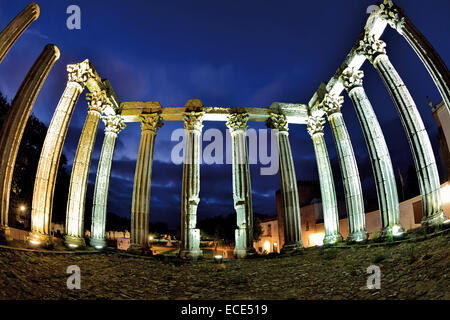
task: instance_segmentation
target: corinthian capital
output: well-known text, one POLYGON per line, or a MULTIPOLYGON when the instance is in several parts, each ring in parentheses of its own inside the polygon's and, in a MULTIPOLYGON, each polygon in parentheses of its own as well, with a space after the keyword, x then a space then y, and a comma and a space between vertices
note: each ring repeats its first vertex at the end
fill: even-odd
POLYGON ((267 122, 267 126, 272 129, 276 129, 280 131, 288 131, 288 123, 285 115, 283 114, 281 114, 271 113, 269 118, 267 122))
POLYGON ((384 2, 383 3, 379 5, 380 9, 378 12, 380 18, 381 18, 387 22, 391 27, 398 30, 399 31, 403 28, 405 21, 405 17, 402 10, 397 6, 390 0, 384 0, 384 2))
POLYGON ((340 111, 340 110, 344 101, 344 97, 334 94, 326 93, 320 105, 324 112, 329 116, 335 113, 341 112, 340 111))
POLYGON ((67 65, 68 79, 69 82, 75 82, 79 84, 84 87, 84 86, 90 77, 94 77, 94 71, 90 64, 88 59, 86 59, 86 60, 80 63, 67 65))
POLYGON ((186 130, 195 130, 200 131, 202 128, 202 119, 204 115, 204 111, 189 111, 184 113, 184 126, 186 130))
POLYGON ((105 133, 113 133, 117 135, 121 130, 125 129, 126 125, 123 120, 123 118, 119 115, 107 115, 102 117, 102 119, 105 124, 105 133))
POLYGON ((319 134, 323 135, 325 119, 321 117, 314 117, 312 116, 307 119, 307 130, 308 132, 311 136, 312 137, 319 134))
POLYGON ((243 129, 243 130, 247 129, 247 122, 249 118, 249 114, 247 113, 231 113, 228 117, 228 121, 226 122, 226 126, 232 130, 236 130, 243 129))
POLYGON ((366 32, 363 39, 364 40, 360 40, 358 48, 356 49, 356 53, 363 55, 367 57, 371 63, 373 63, 376 57, 382 54, 386 54, 386 43, 383 41, 375 38, 375 35, 366 32))
POLYGON ((349 91, 354 88, 357 87, 361 87, 363 82, 364 72, 360 70, 351 67, 347 67, 343 72, 341 76, 342 82, 346 90, 349 91))
POLYGON ((163 126, 162 118, 160 114, 158 113, 153 113, 151 114, 142 114, 140 117, 141 123, 141 127, 142 131, 151 131, 155 133, 156 135, 157 130, 161 127, 163 126))
POLYGON ((88 101, 88 107, 89 111, 97 111, 100 113, 102 113, 105 106, 109 104, 109 101, 104 90, 100 90, 102 91, 98 91, 86 94, 86 98, 88 101))

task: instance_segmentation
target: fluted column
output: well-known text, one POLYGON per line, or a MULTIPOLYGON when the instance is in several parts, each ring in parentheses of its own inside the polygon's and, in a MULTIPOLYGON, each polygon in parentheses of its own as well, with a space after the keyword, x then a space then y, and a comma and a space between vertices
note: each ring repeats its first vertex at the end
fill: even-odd
POLYGON ((423 216, 422 225, 427 226, 439 225, 445 221, 445 217, 443 212, 440 191, 439 176, 433 151, 430 140, 419 112, 411 95, 386 54, 385 48, 386 44, 381 40, 377 40, 371 35, 366 33, 357 50, 358 54, 365 55, 374 66, 385 84, 394 102, 407 135, 412 152, 418 176, 420 191, 421 191, 423 207, 423 216))
POLYGON ((383 19, 387 21, 390 26, 396 30, 403 36, 414 50, 424 64, 436 85, 444 101, 448 111, 450 112, 450 73, 446 65, 442 59, 425 37, 404 14, 403 10, 394 4, 389 0, 385 0, 383 4, 380 4, 379 16, 383 19))
POLYGON ((343 84, 349 95, 356 110, 364 135, 372 165, 377 191, 382 227, 381 234, 384 236, 400 236, 403 232, 400 222, 400 215, 397 188, 391 160, 384 136, 374 111, 362 85, 363 71, 356 70, 352 68, 348 68, 343 71, 342 78, 343 84))
POLYGON ((365 230, 365 217, 363 197, 359 173, 351 141, 340 109, 343 102, 343 97, 327 93, 322 101, 321 106, 326 113, 331 127, 336 144, 343 182, 350 232, 346 241, 362 241, 367 239, 367 234, 365 230))
POLYGON ((181 220, 181 240, 180 257, 195 259, 202 255, 200 248, 200 230, 196 228, 197 220, 197 208, 200 200, 199 196, 200 186, 200 171, 201 149, 201 144, 202 120, 204 112, 189 111, 184 113, 185 142, 183 172, 182 195, 181 220))
POLYGON ((233 192, 234 206, 237 217, 237 228, 235 232, 235 244, 234 255, 239 258, 244 258, 249 255, 256 253, 253 244, 253 217, 251 189, 250 172, 248 160, 247 141, 246 135, 247 121, 249 117, 248 113, 231 113, 226 124, 230 131, 232 142, 232 170, 233 192))
POLYGON ((43 84, 54 64, 59 58, 60 54, 59 49, 54 45, 48 44, 31 68, 21 85, 13 101, 4 121, 0 134, 0 188, 1 206, 0 229, 0 239, 10 240, 8 224, 8 217, 10 194, 11 187, 16 158, 26 125, 32 108, 43 84))
POLYGON ((313 141, 320 182, 325 232, 324 244, 333 244, 342 241, 342 237, 339 230, 339 218, 337 202, 334 182, 332 170, 324 137, 324 127, 325 119, 316 117, 309 117, 307 123, 308 124, 307 129, 313 141))
POLYGON ((290 253, 301 249, 303 245, 301 238, 301 221, 299 200, 296 175, 289 139, 288 124, 286 118, 283 114, 276 114, 272 113, 269 118, 267 124, 269 128, 274 129, 277 136, 280 168, 280 178, 281 194, 283 202, 283 208, 285 223, 284 234, 285 232, 285 243, 281 251, 284 253, 290 253))
POLYGON ((116 139, 120 131, 124 129, 126 125, 120 115, 107 115, 102 118, 105 124, 105 134, 97 170, 94 193, 92 215, 91 232, 90 245, 98 249, 106 247, 105 232, 107 207, 110 176, 116 141, 116 139))
POLYGON ((87 116, 82 131, 78 145, 72 169, 66 215, 66 227, 65 244, 70 247, 85 246, 84 235, 84 220, 85 202, 87 187, 87 182, 89 171, 92 153, 97 133, 99 123, 103 108, 107 102, 105 93, 103 90, 86 95, 89 101, 87 116))
POLYGON ((148 245, 150 197, 153 157, 155 140, 158 128, 162 126, 162 119, 159 113, 141 115, 141 138, 138 157, 136 166, 133 193, 132 204, 131 231, 131 242, 130 251, 142 252, 148 250, 148 245))
POLYGON ((31 228, 30 243, 37 244, 51 240, 51 215, 53 203, 53 198, 60 157, 67 131, 73 111, 78 99, 88 80, 93 74, 93 70, 88 60, 78 64, 67 66, 68 76, 68 82, 65 90, 58 104, 47 132, 41 153, 34 186, 31 221, 31 228))
POLYGON ((31 24, 33 22, 38 19, 40 13, 40 9, 36 2, 31 2, 12 20, 0 34, 0 63, 2 62, 6 55, 18 39, 31 24))

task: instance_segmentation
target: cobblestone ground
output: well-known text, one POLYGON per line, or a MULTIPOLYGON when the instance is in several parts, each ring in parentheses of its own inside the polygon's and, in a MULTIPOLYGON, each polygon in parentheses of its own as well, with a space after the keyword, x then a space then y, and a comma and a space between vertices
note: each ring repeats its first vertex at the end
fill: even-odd
POLYGON ((329 249, 317 248, 305 249, 303 254, 294 256, 225 261, 225 268, 208 260, 196 262, 181 262, 177 260, 134 257, 115 253, 89 254, 56 254, 16 251, 0 249, 0 299, 450 299, 450 233, 420 242, 396 244, 392 246, 339 249, 329 249), (68 276, 66 270, 69 265, 78 265, 81 269, 81 290, 68 290, 66 284, 68 276), (381 268, 381 290, 367 290, 367 267, 374 264, 381 268))

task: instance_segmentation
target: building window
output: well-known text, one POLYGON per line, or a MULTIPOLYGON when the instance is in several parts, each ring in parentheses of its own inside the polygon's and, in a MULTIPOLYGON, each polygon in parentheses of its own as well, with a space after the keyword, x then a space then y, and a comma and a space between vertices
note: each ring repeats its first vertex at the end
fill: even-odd
POLYGON ((307 220, 306 223, 305 227, 306 231, 309 231, 309 223, 307 220))
POLYGON ((422 211, 423 209, 422 204, 422 200, 418 201, 413 203, 414 218, 415 224, 421 224, 423 216, 423 212, 422 211))
POLYGON ((268 224, 268 236, 271 237, 272 235, 272 233, 271 224, 268 224))

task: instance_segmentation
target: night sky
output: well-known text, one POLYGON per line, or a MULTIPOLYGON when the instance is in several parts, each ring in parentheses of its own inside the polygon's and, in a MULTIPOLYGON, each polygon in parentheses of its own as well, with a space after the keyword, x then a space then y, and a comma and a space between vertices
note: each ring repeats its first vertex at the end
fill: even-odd
MULTIPOLYGON (((321 82, 327 82, 341 64, 365 25, 368 16, 366 9, 373 1, 229 1, 66 1, 40 0, 41 15, 18 41, 0 66, 0 89, 11 101, 27 72, 47 43, 54 43, 61 49, 61 55, 38 96, 33 113, 48 126, 66 83, 66 64, 80 62, 87 58, 93 63, 101 77, 109 79, 121 101, 159 101, 163 106, 174 107, 184 106, 188 99, 199 98, 206 106, 247 107, 267 107, 274 101, 307 103, 321 82), (73 4, 79 5, 82 13, 81 30, 66 29, 67 7, 73 4)), ((150 208, 150 222, 163 221, 173 228, 179 224, 180 216, 182 166, 170 163, 170 151, 177 143, 170 140, 172 131, 183 126, 182 122, 166 122, 156 138, 150 208)), ((442 99, 422 63, 404 39, 388 26, 382 38, 387 44, 388 55, 412 93, 430 136, 441 174, 437 125, 428 106, 427 95, 435 104, 442 99)), ((386 89, 373 67, 367 61, 363 67, 365 88, 380 122, 387 141, 396 176, 399 168, 405 179, 407 169, 413 162, 404 130, 386 89)), ((108 210, 130 218, 134 172, 140 137, 140 124, 132 123, 119 135, 112 171, 108 210)), ((450 66, 450 2, 446 0, 418 1, 397 0, 398 4, 432 44, 446 63, 450 66)), ((201 165, 200 218, 233 212, 231 165, 201 165)), ((345 101, 342 111, 351 136, 360 172, 364 194, 374 198, 375 187, 367 150, 356 113, 347 95, 343 93, 345 101)), ((290 125, 290 137, 297 177, 303 180, 318 179, 313 146, 305 125, 290 125)), ((276 213, 275 192, 279 187, 279 176, 260 176, 259 165, 251 165, 254 212, 271 215, 276 213)), ((83 93, 74 112, 63 151, 69 162, 67 168, 69 173, 86 114, 87 104, 83 93)), ((30 2, 25 0, 0 0, 0 30, 30 2)), ((325 134, 339 197, 343 197, 342 185, 333 137, 327 123, 325 134)), ((100 123, 89 178, 89 192, 91 196, 102 142, 104 125, 100 123)), ((222 122, 206 122, 205 128, 225 129, 222 122)), ((250 122, 249 128, 262 129, 265 124, 250 122)))

